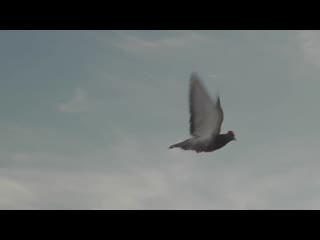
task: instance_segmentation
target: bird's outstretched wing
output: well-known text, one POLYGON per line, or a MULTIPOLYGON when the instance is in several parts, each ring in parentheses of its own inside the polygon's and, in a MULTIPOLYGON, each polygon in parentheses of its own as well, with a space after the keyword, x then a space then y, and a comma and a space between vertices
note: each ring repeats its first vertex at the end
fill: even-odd
POLYGON ((197 73, 193 72, 191 75, 190 83, 189 98, 190 124, 190 134, 196 137, 200 137, 203 139, 208 139, 214 137, 220 133, 221 127, 223 120, 224 116, 220 101, 219 94, 217 97, 216 102, 212 100, 206 90, 200 78, 197 73))

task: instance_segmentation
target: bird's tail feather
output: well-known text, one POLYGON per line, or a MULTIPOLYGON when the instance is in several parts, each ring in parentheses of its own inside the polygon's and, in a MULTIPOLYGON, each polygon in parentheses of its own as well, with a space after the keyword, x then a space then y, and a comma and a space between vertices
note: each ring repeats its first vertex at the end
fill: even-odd
POLYGON ((180 148, 184 150, 193 150, 197 152, 197 153, 202 152, 204 152, 206 149, 207 145, 204 144, 199 141, 198 142, 195 138, 192 138, 188 139, 179 143, 172 145, 169 147, 170 149, 175 148, 180 148))
POLYGON ((187 140, 186 140, 182 142, 172 145, 169 147, 170 149, 175 148, 181 148, 185 150, 191 150, 189 142, 191 140, 189 139, 187 140))

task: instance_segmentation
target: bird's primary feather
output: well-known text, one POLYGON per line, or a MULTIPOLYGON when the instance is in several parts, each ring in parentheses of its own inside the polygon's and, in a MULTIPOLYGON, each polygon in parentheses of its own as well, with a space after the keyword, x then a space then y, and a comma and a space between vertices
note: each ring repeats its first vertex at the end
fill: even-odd
POLYGON ((190 81, 189 100, 190 122, 190 134, 195 137, 208 138, 216 135, 220 133, 221 127, 223 120, 223 111, 221 107, 219 95, 215 101, 210 97, 197 73, 192 73, 190 81))

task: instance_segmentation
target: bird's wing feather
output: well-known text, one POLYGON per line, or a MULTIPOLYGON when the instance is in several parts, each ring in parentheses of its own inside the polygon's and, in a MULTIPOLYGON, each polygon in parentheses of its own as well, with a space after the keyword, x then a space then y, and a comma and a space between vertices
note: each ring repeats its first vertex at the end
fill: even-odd
POLYGON ((201 137, 201 139, 208 139, 214 137, 220 133, 221 126, 223 119, 223 111, 220 102, 219 96, 215 102, 210 97, 197 73, 192 73, 190 81, 189 101, 190 121, 190 134, 196 137, 201 137))
POLYGON ((224 114, 223 110, 221 106, 221 103, 219 95, 217 97, 217 107, 219 118, 219 122, 217 126, 217 133, 220 133, 221 129, 221 126, 224 119, 224 114))

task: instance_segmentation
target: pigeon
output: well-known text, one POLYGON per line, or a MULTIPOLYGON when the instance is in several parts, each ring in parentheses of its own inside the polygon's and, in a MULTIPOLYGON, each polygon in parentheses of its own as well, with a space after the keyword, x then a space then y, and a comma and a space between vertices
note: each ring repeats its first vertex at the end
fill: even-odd
POLYGON ((190 127, 189 131, 193 138, 191 138, 179 143, 170 146, 169 148, 180 148, 184 150, 190 150, 198 152, 196 153, 205 152, 212 152, 221 148, 228 144, 230 142, 236 140, 233 130, 223 134, 220 134, 222 123, 224 119, 224 113, 221 105, 219 93, 214 100, 211 98, 198 74, 196 72, 192 72, 190 77, 189 94, 189 109, 190 117, 189 121, 190 127))

